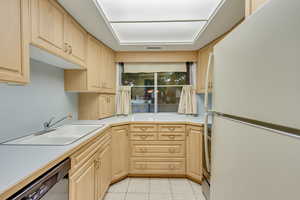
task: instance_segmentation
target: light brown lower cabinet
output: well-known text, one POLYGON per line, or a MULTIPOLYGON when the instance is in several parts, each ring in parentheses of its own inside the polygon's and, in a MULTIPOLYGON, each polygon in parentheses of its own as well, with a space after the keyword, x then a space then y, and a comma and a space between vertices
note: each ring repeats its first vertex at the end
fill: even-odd
POLYGON ((108 189, 112 179, 111 173, 112 167, 112 162, 111 157, 112 159, 111 152, 111 148, 110 141, 104 148, 99 151, 95 161, 95 200, 99 200, 103 199, 107 190, 108 189))
POLYGON ((202 182, 202 127, 189 125, 177 124, 154 124, 148 123, 146 124, 136 124, 115 126, 107 130, 81 148, 70 156, 71 160, 70 181, 70 200, 103 200, 105 194, 108 189, 110 184, 128 176, 145 176, 184 177, 186 176, 198 182, 202 182), (181 135, 175 139, 167 137, 155 137, 155 140, 149 140, 141 138, 128 137, 133 134, 148 135, 156 134, 154 135, 181 135), (182 136, 186 134, 186 138, 182 136))
POLYGON ((123 126, 113 127, 112 130, 112 181, 114 182, 128 175, 128 169, 129 165, 128 160, 129 159, 128 154, 129 147, 128 134, 128 126, 126 125, 127 126, 123 126))
POLYGON ((186 146, 187 151, 186 156, 186 165, 187 167, 186 172, 187 176, 196 180, 201 181, 202 179, 202 136, 203 138, 202 130, 203 132, 202 127, 194 126, 188 126, 187 129, 187 137, 186 146))
POLYGON ((72 200, 94 200, 95 196, 94 197, 95 191, 95 156, 93 156, 79 169, 74 174, 69 177, 69 191, 70 189, 69 196, 70 194, 69 199, 72 200))

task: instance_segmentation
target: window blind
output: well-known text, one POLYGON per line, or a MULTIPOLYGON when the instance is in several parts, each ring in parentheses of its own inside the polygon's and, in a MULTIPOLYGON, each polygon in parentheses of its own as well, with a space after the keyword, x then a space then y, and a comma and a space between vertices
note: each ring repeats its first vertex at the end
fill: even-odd
POLYGON ((124 73, 146 73, 165 72, 187 72, 187 67, 186 63, 124 63, 124 73))

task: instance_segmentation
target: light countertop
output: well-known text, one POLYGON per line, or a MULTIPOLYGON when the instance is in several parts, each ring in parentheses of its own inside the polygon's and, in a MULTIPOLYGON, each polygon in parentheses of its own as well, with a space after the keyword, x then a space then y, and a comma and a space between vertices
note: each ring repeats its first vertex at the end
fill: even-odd
POLYGON ((114 124, 130 122, 186 122, 198 124, 203 124, 203 117, 198 117, 175 114, 167 113, 159 114, 134 114, 129 116, 113 117, 105 119, 99 120, 95 120, 73 121, 72 124, 105 124, 105 126, 73 143, 69 145, 63 146, 24 146, 4 145, 0 145, 0 156, 1 160, 0 169, 0 199, 2 194, 12 187, 19 183, 23 180, 46 166, 51 162, 56 160, 66 153, 70 151, 80 144, 86 141, 90 138, 96 135, 102 130, 114 124))

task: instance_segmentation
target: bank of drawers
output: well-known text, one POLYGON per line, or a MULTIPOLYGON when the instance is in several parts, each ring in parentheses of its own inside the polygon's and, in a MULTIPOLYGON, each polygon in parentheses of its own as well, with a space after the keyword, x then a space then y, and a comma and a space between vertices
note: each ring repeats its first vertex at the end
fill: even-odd
POLYGON ((166 124, 162 125, 152 124, 134 124, 130 126, 131 155, 130 168, 130 173, 135 174, 185 174, 185 145, 186 129, 185 125, 180 125, 166 124))

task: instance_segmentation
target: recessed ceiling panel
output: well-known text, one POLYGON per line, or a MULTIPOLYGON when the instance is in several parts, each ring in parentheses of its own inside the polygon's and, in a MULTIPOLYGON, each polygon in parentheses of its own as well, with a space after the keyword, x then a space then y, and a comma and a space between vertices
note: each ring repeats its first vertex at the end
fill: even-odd
POLYGON ((218 6, 222 0, 97 0, 101 8, 109 21, 141 21, 176 20, 194 20, 209 19, 210 16, 218 6))
POLYGON ((113 23, 112 26, 121 43, 142 43, 140 42, 147 43, 189 43, 193 42, 198 33, 202 29, 206 22, 162 22, 158 23, 113 23))

